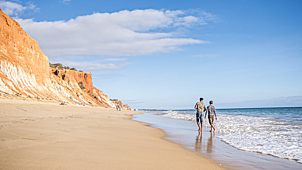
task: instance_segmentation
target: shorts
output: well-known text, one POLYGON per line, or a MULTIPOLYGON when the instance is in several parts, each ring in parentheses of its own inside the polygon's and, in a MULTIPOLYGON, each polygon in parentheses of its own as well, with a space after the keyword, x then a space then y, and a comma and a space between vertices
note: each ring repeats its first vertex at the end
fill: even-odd
POLYGON ((210 115, 208 116, 209 122, 209 124, 212 125, 214 120, 214 115, 210 115))
POLYGON ((196 114, 196 122, 204 123, 203 122, 202 112, 201 114, 197 113, 196 114))

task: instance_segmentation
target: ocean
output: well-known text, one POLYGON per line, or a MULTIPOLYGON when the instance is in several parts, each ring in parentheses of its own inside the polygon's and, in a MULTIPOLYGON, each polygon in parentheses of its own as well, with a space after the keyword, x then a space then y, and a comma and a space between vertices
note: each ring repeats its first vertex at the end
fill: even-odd
MULTIPOLYGON (((215 137, 228 145, 241 151, 245 151, 253 153, 258 153, 288 160, 293 160, 290 162, 296 162, 300 168, 302 164, 302 107, 289 107, 285 108, 249 108, 227 109, 216 109, 218 120, 213 121, 216 129, 215 137)), ((195 122, 196 109, 190 109, 188 110, 140 110, 140 112, 168 118, 178 119, 189 122, 195 122)), ((204 119, 204 124, 205 128, 209 128, 210 126, 207 119, 204 119)), ((145 119, 144 122, 151 123, 156 123, 145 119)), ((197 127, 194 123, 194 132, 197 127)))

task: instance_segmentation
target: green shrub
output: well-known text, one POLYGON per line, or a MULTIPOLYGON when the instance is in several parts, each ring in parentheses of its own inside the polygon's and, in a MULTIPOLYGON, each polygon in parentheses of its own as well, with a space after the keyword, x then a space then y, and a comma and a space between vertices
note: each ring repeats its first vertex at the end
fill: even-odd
POLYGON ((78 84, 81 89, 85 89, 83 82, 79 82, 78 84))
MULTIPOLYGON (((72 70, 77 71, 77 69, 73 67, 71 68, 68 66, 64 66, 60 63, 57 63, 53 64, 49 63, 49 66, 52 68, 61 70, 64 69, 72 70)), ((79 72, 84 72, 81 70, 79 70, 79 72)))

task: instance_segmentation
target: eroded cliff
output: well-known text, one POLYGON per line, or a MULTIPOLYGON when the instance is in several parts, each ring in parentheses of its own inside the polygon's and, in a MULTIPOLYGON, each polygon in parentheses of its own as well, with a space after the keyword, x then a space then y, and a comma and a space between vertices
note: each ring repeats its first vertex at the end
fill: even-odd
MULTIPOLYGON (((49 64, 48 57, 44 55, 37 42, 26 33, 17 22, 8 16, 0 10, 0 92, 2 98, 20 98, 34 100, 55 101, 59 102, 64 101, 70 103, 97 105, 105 107, 115 107, 116 103, 111 101, 104 93, 93 86, 92 79, 92 75, 89 73, 63 69, 63 70, 49 68, 49 64)), ((125 108, 130 108, 127 104, 125 108)))

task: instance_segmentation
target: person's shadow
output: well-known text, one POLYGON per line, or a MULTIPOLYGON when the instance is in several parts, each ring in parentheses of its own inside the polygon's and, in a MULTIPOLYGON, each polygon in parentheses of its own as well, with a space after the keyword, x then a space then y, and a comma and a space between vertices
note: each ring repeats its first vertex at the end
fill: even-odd
POLYGON ((211 135, 208 140, 207 145, 207 153, 212 153, 213 145, 213 137, 215 136, 215 132, 213 135, 211 132, 211 135))
POLYGON ((199 131, 197 137, 196 136, 195 146, 195 150, 199 152, 202 150, 202 133, 203 132, 199 131))

